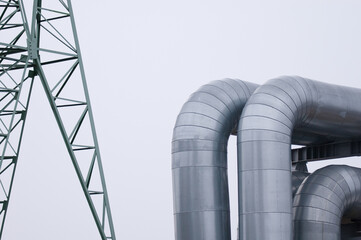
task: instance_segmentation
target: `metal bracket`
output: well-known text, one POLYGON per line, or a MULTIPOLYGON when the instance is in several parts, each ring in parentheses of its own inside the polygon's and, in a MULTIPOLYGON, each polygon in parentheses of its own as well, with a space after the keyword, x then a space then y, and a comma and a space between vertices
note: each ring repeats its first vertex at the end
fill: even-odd
POLYGON ((38 59, 38 53, 37 40, 35 37, 31 39, 28 39, 27 44, 28 42, 28 50, 29 58, 32 59, 38 59))

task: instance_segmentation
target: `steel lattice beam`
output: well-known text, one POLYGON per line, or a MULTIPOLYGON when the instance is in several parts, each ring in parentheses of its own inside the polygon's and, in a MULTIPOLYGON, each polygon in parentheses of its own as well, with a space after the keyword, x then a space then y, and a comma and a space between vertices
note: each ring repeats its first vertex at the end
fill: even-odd
POLYGON ((303 148, 292 149, 292 164, 301 163, 305 163, 313 161, 318 161, 332 159, 350 157, 357 156, 361 156, 361 140, 352 140, 354 141, 349 141, 332 143, 302 147, 303 148))

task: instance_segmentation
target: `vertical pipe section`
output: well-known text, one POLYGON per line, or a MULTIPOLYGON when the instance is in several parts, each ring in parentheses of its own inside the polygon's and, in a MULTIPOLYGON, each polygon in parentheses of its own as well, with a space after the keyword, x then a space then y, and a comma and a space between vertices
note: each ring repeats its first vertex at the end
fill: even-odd
POLYGON ((174 128, 172 146, 172 164, 175 234, 176 240, 231 240, 227 168, 227 143, 232 130, 236 129, 241 112, 247 100, 258 85, 239 80, 227 79, 219 81, 215 81, 203 86, 190 96, 189 100, 184 104, 178 117, 174 128))
POLYGON ((314 172, 302 183, 298 190, 294 199, 293 209, 294 215, 294 240, 337 240, 341 239, 341 221, 347 212, 356 213, 360 218, 361 188, 361 169, 343 165, 330 165, 314 172))
POLYGON ((328 141, 357 137, 361 137, 361 105, 356 103, 361 102, 361 90, 318 82, 299 77, 280 77, 269 81, 257 89, 248 101, 243 111, 238 128, 238 161, 239 191, 240 197, 239 201, 240 239, 249 240, 265 239, 270 240, 292 240, 292 200, 291 177, 291 143, 298 144, 292 138, 293 132, 306 129, 314 138, 314 142, 318 141, 319 136, 327 136, 328 141))

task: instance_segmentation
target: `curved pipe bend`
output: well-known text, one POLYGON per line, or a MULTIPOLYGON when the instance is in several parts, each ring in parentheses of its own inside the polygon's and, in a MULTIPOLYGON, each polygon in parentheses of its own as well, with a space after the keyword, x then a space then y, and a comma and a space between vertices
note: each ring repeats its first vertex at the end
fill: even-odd
POLYGON ((246 102, 258 85, 239 80, 227 79, 220 81, 215 81, 203 86, 190 96, 189 100, 184 104, 177 118, 173 133, 172 150, 172 165, 175 233, 176 240, 231 240, 227 169, 227 142, 232 130, 237 129, 238 120, 246 102))
POLYGON ((293 209, 294 215, 294 240, 337 240, 341 239, 341 221, 344 216, 347 215, 347 211, 352 210, 351 213, 356 213, 358 218, 360 217, 361 191, 361 169, 344 165, 330 165, 314 172, 305 180, 299 188, 294 199, 293 209))
POLYGON ((361 102, 361 90, 352 88, 328 84, 299 77, 280 77, 269 81, 257 89, 248 101, 243 111, 238 128, 238 138, 237 143, 238 147, 239 207, 239 235, 242 240, 258 239, 279 240, 292 240, 292 201, 291 178, 291 143, 300 144, 320 143, 352 138, 361 136, 361 105, 356 103, 361 102))

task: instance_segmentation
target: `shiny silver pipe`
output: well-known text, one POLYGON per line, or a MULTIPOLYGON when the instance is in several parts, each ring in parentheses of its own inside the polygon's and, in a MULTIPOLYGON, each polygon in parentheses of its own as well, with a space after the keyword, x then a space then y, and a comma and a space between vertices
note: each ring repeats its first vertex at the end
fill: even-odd
POLYGON ((360 210, 361 202, 361 169, 344 165, 331 165, 318 170, 311 174, 302 184, 296 194, 293 205, 294 231, 294 240, 337 240, 341 239, 341 220, 346 217, 353 218, 357 216, 359 218, 361 214, 360 210))
POLYGON ((250 98, 244 108, 238 128, 238 145, 239 207, 239 219, 240 239, 245 240, 261 239, 274 240, 292 240, 292 199, 291 176, 291 143, 298 144, 324 143, 344 139, 348 139, 361 136, 361 103, 361 90, 318 82, 299 77, 280 77, 269 81, 257 89, 250 98))
POLYGON ((246 101, 258 86, 258 85, 239 80, 226 79, 222 81, 215 81, 203 86, 190 96, 189 100, 184 104, 178 117, 174 128, 172 146, 172 164, 175 234, 177 240, 231 240, 227 168, 227 142, 232 131, 236 130, 239 118, 246 101))

